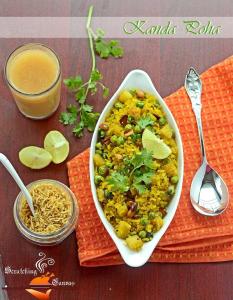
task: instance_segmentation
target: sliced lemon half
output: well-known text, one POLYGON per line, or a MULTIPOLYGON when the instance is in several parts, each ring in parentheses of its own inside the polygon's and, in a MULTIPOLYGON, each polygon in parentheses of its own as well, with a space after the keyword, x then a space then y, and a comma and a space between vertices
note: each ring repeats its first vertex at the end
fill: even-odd
POLYGON ((168 157, 171 153, 171 150, 169 146, 164 143, 164 141, 159 138, 152 132, 148 129, 146 128, 143 133, 142 136, 142 144, 145 149, 153 153, 153 157, 157 159, 164 159, 168 157))
POLYGON ((52 155, 52 159, 53 163, 58 164, 64 161, 67 157, 69 153, 69 143, 66 139, 59 131, 53 130, 54 131, 50 131, 46 136, 44 140, 44 148, 52 155))
POLYGON ((39 147, 33 146, 29 146, 24 148, 19 152, 19 159, 22 164, 32 169, 41 169, 47 166, 51 163, 52 159, 52 157, 50 153, 44 149, 39 147))

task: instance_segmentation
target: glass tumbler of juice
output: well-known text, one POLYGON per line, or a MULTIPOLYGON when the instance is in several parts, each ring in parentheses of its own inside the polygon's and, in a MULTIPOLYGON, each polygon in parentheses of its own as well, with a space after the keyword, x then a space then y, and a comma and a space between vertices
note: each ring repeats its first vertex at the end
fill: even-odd
POLYGON ((44 45, 36 43, 30 43, 19 47, 11 53, 7 60, 5 67, 5 78, 20 112, 27 117, 33 119, 43 119, 48 117, 54 113, 58 107, 60 102, 61 74, 61 68, 59 58, 53 50, 44 45))

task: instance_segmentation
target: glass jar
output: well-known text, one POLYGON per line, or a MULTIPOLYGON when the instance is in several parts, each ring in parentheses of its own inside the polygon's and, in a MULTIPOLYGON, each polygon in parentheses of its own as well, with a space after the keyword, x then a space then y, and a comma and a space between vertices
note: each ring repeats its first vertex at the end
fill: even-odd
POLYGON ((19 193, 15 201, 13 209, 13 214, 15 223, 17 227, 20 232, 26 239, 35 244, 42 246, 52 246, 60 243, 67 237, 72 233, 76 226, 79 214, 79 210, 77 200, 73 192, 65 185, 59 181, 47 179, 39 180, 33 182, 26 187, 30 190, 34 186, 40 184, 47 184, 49 183, 55 185, 64 190, 69 195, 72 202, 72 208, 71 215, 66 224, 62 228, 57 231, 47 234, 42 234, 31 231, 28 227, 26 227, 20 217, 21 203, 23 196, 22 192, 19 193))
POLYGON ((21 113, 27 117, 33 119, 45 119, 54 113, 58 108, 60 101, 61 77, 61 67, 59 59, 57 55, 53 50, 46 46, 38 43, 30 43, 21 46, 14 50, 9 56, 6 62, 5 69, 5 79, 17 106, 21 113))

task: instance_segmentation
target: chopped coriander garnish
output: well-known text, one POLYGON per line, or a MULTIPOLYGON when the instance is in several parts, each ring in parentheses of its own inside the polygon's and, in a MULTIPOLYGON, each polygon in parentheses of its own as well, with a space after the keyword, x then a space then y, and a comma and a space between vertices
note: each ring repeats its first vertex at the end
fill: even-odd
POLYGON ((119 190, 121 192, 127 192, 129 189, 129 178, 127 176, 120 174, 122 173, 117 172, 113 172, 109 178, 108 177, 108 182, 111 186, 112 190, 115 191, 119 190))
POLYGON ((150 116, 144 116, 146 117, 142 117, 137 121, 137 125, 142 129, 145 129, 147 126, 155 124, 154 123, 154 122, 151 118, 150 116))
POLYGON ((132 172, 132 173, 137 169, 144 165, 145 166, 149 168, 153 169, 153 157, 151 152, 149 152, 145 149, 143 149, 142 152, 135 154, 131 161, 131 165, 132 164, 134 168, 132 172))
POLYGON ((140 195, 146 192, 147 188, 145 185, 140 183, 135 182, 134 181, 133 186, 137 191, 140 195))

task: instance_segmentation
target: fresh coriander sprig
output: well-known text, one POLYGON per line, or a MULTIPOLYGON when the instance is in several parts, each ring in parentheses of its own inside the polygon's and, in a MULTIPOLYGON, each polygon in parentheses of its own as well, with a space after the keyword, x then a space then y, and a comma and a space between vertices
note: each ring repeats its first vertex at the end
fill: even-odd
POLYGON ((153 175, 155 174, 154 167, 153 157, 151 152, 149 152, 144 148, 140 153, 136 153, 131 159, 127 159, 126 165, 131 171, 129 176, 125 174, 124 169, 117 171, 112 172, 107 181, 113 191, 119 191, 123 193, 128 191, 131 187, 136 189, 139 194, 142 194, 148 190, 148 186, 151 184, 153 175))
POLYGON ((111 56, 118 58, 123 56, 123 48, 119 46, 119 42, 115 40, 112 40, 108 42, 103 40, 104 33, 102 29, 98 29, 95 34, 91 26, 91 21, 93 13, 93 6, 90 6, 87 19, 86 28, 88 36, 91 55, 92 61, 92 66, 89 78, 85 83, 81 75, 75 77, 71 77, 64 80, 64 83, 67 87, 70 92, 73 93, 78 105, 68 105, 66 112, 61 113, 60 118, 60 122, 66 125, 73 125, 73 132, 75 136, 79 137, 83 136, 83 132, 85 128, 89 131, 93 132, 100 113, 93 111, 93 106, 86 104, 87 98, 89 94, 95 95, 98 90, 98 86, 102 89, 103 93, 103 97, 107 97, 109 93, 109 89, 102 83, 103 76, 96 67, 96 59, 95 54, 97 54, 102 58, 107 58, 111 56))

